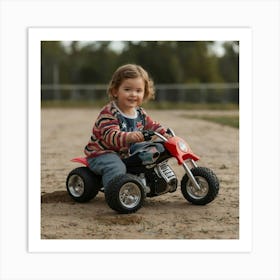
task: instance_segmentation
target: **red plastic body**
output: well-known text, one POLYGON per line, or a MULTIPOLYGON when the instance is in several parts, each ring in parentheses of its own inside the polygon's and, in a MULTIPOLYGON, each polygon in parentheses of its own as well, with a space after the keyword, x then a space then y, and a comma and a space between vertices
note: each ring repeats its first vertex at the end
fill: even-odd
MULTIPOLYGON (((169 138, 167 142, 164 143, 165 148, 169 151, 171 155, 177 159, 179 165, 181 165, 185 160, 190 159, 194 160, 195 161, 199 160, 199 157, 192 152, 189 146, 182 138, 175 136, 170 138, 169 138), (180 148, 180 147, 178 143, 180 142, 184 143, 186 147, 186 151, 182 151, 180 148)), ((88 167, 89 165, 87 159, 84 157, 79 157, 71 159, 72 162, 77 162, 82 164, 88 167)))
POLYGON ((179 165, 181 165, 185 160, 190 159, 191 159, 195 161, 199 160, 199 157, 193 153, 189 146, 182 138, 175 136, 170 138, 169 137, 168 141, 164 143, 165 148, 171 153, 171 155, 177 159, 179 165), (185 146, 186 147, 186 151, 182 151, 179 145, 179 142, 183 143, 185 146))
POLYGON ((77 162, 82 164, 88 167, 89 165, 87 159, 83 157, 79 157, 71 159, 72 162, 77 162))

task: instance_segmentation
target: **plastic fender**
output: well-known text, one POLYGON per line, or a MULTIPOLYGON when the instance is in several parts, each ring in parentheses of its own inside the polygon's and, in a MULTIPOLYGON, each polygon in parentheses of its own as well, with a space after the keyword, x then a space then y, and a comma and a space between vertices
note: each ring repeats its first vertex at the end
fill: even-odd
POLYGON ((199 157, 193 153, 189 146, 182 138, 175 136, 170 138, 169 137, 168 141, 164 143, 165 148, 171 153, 171 155, 177 159, 179 165, 181 165, 184 161, 188 159, 192 159, 195 161, 199 160, 199 157), (186 146, 186 151, 182 151, 179 146, 178 143, 183 141, 186 146))
POLYGON ((193 159, 191 160, 198 161, 200 158, 198 156, 191 152, 188 153, 183 155, 182 157, 184 161, 188 159, 193 159))
POLYGON ((87 159, 84 157, 79 157, 71 159, 72 162, 77 162, 82 164, 88 167, 89 165, 87 159))

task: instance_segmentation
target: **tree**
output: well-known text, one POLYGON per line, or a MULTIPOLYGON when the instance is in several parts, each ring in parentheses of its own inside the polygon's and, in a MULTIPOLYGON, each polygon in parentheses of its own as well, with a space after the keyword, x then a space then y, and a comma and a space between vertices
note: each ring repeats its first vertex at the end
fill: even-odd
POLYGON ((223 45, 225 52, 225 53, 219 60, 219 66, 220 72, 225 82, 239 82, 239 42, 237 41, 232 41, 228 42, 225 42, 223 45))
POLYGON ((42 41, 41 46, 41 82, 44 84, 51 84, 55 82, 55 79, 59 78, 59 82, 62 82, 62 75, 63 71, 61 71, 61 68, 63 64, 67 61, 67 56, 65 52, 65 48, 63 47, 59 41, 42 41), (59 75, 56 78, 55 75, 59 75))
POLYGON ((116 51, 111 46, 111 41, 98 41, 80 42, 74 41, 67 47, 64 42, 52 41, 45 41, 41 43, 42 55, 42 84, 50 84, 54 83, 54 77, 59 76, 59 83, 76 84, 107 84, 116 68, 123 64, 130 63, 140 64, 149 72, 156 83, 197 83, 238 82, 239 78, 239 61, 238 42, 227 41, 223 45, 225 52, 221 58, 211 50, 214 42, 210 41, 124 41, 122 50, 116 51), (58 75, 54 74, 58 71, 58 75))

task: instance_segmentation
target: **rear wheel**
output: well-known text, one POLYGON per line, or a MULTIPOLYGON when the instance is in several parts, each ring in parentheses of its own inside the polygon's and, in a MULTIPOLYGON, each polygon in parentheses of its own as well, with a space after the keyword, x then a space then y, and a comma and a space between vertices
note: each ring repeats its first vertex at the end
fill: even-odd
POLYGON ((110 182, 108 187, 105 190, 105 198, 110 208, 120 213, 127 214, 135 212, 142 207, 145 198, 145 194, 144 189, 142 183, 136 176, 129 174, 121 175, 116 177, 110 182))
POLYGON ((214 200, 217 195, 219 191, 219 181, 217 177, 212 170, 205 167, 196 167, 190 170, 200 187, 200 191, 195 187, 189 179, 187 175, 184 175, 181 182, 181 191, 186 200, 194 204, 199 205, 204 205, 209 203, 214 200))
POLYGON ((78 202, 87 202, 94 198, 98 193, 101 187, 101 177, 97 175, 96 175, 86 167, 78 167, 70 172, 68 176, 66 181, 66 185, 67 191, 71 198, 78 202))

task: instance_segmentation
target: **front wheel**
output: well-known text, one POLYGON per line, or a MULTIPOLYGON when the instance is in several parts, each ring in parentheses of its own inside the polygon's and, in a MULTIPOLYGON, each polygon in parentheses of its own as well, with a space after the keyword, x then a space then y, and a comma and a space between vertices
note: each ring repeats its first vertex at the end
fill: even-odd
POLYGON ((66 182, 66 186, 68 194, 70 195, 72 199, 78 202, 87 202, 94 198, 98 193, 101 187, 101 177, 97 175, 96 175, 86 167, 78 167, 70 172, 67 178, 66 182))
POLYGON ((104 190, 106 202, 107 202, 110 208, 122 214, 127 214, 135 212, 142 207, 145 198, 145 194, 144 189, 142 183, 136 176, 129 174, 120 175, 111 180, 107 188, 104 190))
POLYGON ((200 186, 200 190, 197 189, 188 178, 187 174, 184 175, 181 182, 181 191, 185 199, 194 204, 199 205, 204 205, 209 203, 214 200, 217 195, 219 191, 219 181, 217 177, 212 170, 205 167, 196 167, 191 169, 191 171, 199 186, 200 186))

